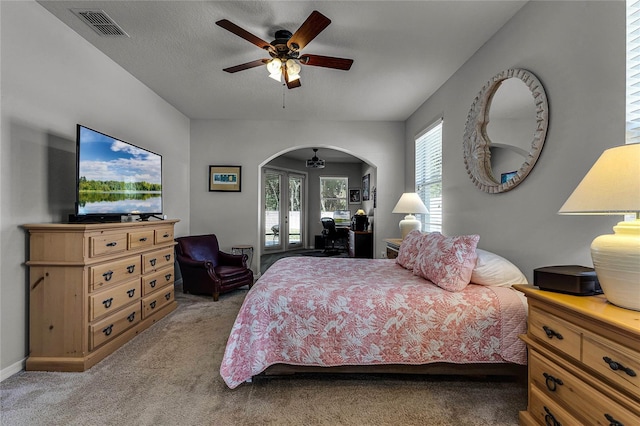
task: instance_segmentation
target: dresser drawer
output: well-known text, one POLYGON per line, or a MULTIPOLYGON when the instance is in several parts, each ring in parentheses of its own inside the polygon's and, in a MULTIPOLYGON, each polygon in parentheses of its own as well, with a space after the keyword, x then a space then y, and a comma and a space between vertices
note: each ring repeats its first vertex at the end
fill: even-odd
POLYGON ((536 337, 551 347, 555 348, 580 361, 581 339, 581 330, 570 323, 554 315, 535 307, 530 307, 528 330, 530 334, 536 337))
POLYGON ((174 247, 169 248, 163 249, 149 253, 143 254, 142 257, 143 273, 145 274, 149 272, 163 268, 169 265, 174 265, 174 247))
POLYGON ((626 348, 601 336, 596 335, 586 332, 583 337, 583 363, 601 374, 611 381, 616 383, 633 394, 638 399, 640 399, 640 353, 630 348, 626 348))
POLYGON ((583 424, 608 424, 606 415, 623 424, 640 424, 640 419, 632 413, 608 397, 600 393, 595 389, 577 377, 532 349, 529 353, 530 382, 549 398, 577 416, 584 418, 583 424))
POLYGON ((173 286, 169 286, 161 291, 156 292, 149 296, 143 298, 142 309, 143 319, 148 317, 153 314, 160 309, 171 302, 174 298, 174 290, 173 286))
POLYGON ((89 302, 89 316, 90 321, 114 312, 140 298, 140 278, 135 279, 94 294, 90 295, 89 302))
POLYGON ((174 240, 174 231, 173 226, 167 226, 165 227, 160 227, 155 230, 155 244, 160 244, 172 241, 174 240))
POLYGON ((136 303, 129 308, 116 313, 113 315, 90 326, 90 351, 117 336, 130 327, 141 321, 141 312, 140 303, 136 303))
POLYGON ((141 270, 141 259, 139 255, 103 264, 93 266, 89 267, 89 289, 93 292, 132 278, 140 276, 141 270))
POLYGON ((146 296, 174 282, 174 271, 172 267, 168 267, 164 269, 142 277, 142 295, 146 296))
POLYGON ((128 246, 130 250, 138 249, 148 247, 152 247, 154 244, 154 230, 142 230, 144 231, 130 232, 128 235, 128 246))
POLYGON ((89 241, 90 257, 96 257, 110 254, 114 254, 126 251, 127 247, 127 233, 116 233, 106 234, 102 233, 89 236, 89 241))
POLYGON ((536 387, 530 386, 529 391, 529 405, 528 410, 532 417, 541 425, 552 425, 575 426, 582 425, 585 423, 578 420, 553 400, 544 394, 536 387))

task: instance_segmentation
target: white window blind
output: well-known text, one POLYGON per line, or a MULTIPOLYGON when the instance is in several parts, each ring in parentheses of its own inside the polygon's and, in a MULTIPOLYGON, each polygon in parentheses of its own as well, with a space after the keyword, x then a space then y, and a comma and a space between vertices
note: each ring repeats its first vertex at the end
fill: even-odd
POLYGON ((416 191, 425 204, 430 213, 422 214, 415 216, 422 222, 422 230, 427 232, 442 231, 442 120, 439 120, 416 138, 415 143, 415 185, 416 191))
POLYGON ((640 1, 636 0, 627 0, 627 17, 626 28, 627 32, 626 49, 626 143, 636 143, 640 142, 640 1))

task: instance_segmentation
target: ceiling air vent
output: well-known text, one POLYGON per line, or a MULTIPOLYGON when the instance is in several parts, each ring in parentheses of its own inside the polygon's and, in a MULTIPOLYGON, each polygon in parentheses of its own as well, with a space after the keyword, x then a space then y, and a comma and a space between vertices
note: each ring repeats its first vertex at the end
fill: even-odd
POLYGON ((101 36, 110 37, 129 37, 129 35, 118 25, 102 10, 75 9, 71 9, 74 14, 75 14, 101 36))

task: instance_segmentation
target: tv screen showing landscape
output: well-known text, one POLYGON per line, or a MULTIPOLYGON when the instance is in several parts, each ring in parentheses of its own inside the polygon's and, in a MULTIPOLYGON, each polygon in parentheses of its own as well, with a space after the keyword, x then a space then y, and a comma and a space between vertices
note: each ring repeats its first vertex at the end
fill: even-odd
POLYGON ((77 215, 153 215, 162 213, 162 159, 160 155, 83 126, 78 125, 77 140, 77 215))

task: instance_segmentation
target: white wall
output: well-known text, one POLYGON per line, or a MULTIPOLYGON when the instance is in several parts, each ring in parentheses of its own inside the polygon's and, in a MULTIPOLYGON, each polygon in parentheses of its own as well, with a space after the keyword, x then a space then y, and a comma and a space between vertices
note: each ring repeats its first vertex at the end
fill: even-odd
POLYGON ((527 4, 429 99, 406 122, 407 187, 413 182, 414 143, 413 137, 436 117, 444 116, 443 148, 444 233, 449 235, 475 233, 481 236, 479 246, 499 253, 516 263, 531 281, 534 268, 550 265, 573 264, 592 266, 589 251, 590 242, 599 234, 612 233, 611 228, 622 217, 578 216, 561 216, 556 213, 605 148, 624 144, 625 114, 625 5, 624 1, 546 2, 535 1, 527 4), (464 167, 462 143, 466 118, 475 96, 490 78, 502 70, 514 67, 529 69, 540 79, 546 90, 550 111, 548 135, 543 151, 534 169, 524 182, 511 191, 501 194, 489 194, 479 191, 470 180, 464 167))
POLYGON ((403 184, 404 150, 403 146, 404 134, 403 122, 336 122, 286 121, 211 120, 194 120, 191 124, 191 234, 215 232, 222 248, 228 250, 233 244, 251 244, 256 249, 254 259, 259 259, 259 172, 260 166, 287 151, 303 148, 332 148, 348 152, 377 168, 378 205, 375 221, 376 253, 380 253, 384 246, 382 239, 398 237, 397 223, 401 220, 390 212, 402 191, 403 184), (208 166, 215 165, 242 165, 242 191, 238 193, 208 192, 207 180, 208 166))
POLYGON ((169 217, 181 219, 176 228, 177 235, 188 233, 189 179, 189 120, 35 2, 29 1, 12 2, 2 1, 0 5, 1 23, 1 83, 2 87, 1 114, 1 178, 0 253, 0 370, 3 378, 22 368, 22 362, 28 352, 28 284, 27 269, 23 264, 27 257, 27 236, 21 225, 25 223, 58 222, 65 220, 74 207, 75 163, 75 139, 76 123, 81 123, 157 152, 163 155, 163 183, 165 194, 165 212, 169 217))

